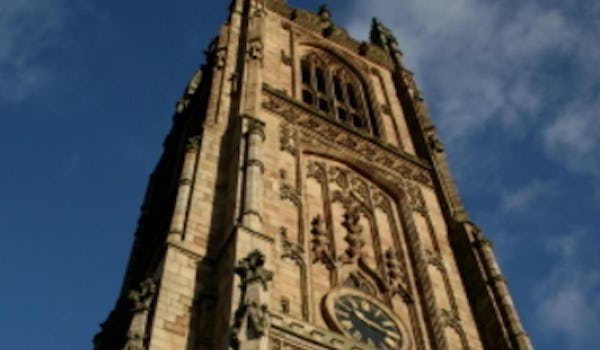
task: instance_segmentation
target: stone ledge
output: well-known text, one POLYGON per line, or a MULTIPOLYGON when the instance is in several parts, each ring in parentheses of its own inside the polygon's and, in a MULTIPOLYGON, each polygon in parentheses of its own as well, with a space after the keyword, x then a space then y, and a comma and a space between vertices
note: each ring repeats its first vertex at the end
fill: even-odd
POLYGON ((294 339, 298 342, 302 342, 304 347, 306 346, 305 341, 311 342, 316 349, 349 350, 374 350, 375 348, 368 345, 353 340, 338 333, 325 329, 316 326, 288 316, 276 313, 271 313, 271 326, 272 328, 271 337, 280 341, 294 343, 294 339))

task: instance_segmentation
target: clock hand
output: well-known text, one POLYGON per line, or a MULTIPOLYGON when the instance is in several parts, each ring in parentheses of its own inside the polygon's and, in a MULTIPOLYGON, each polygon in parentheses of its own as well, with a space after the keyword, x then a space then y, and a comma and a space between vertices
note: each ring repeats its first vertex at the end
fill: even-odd
POLYGON ((355 310, 353 310, 353 312, 358 319, 365 323, 370 327, 388 336, 397 339, 395 340, 400 340, 401 338, 395 333, 387 329, 383 328, 376 323, 366 317, 362 312, 355 310))

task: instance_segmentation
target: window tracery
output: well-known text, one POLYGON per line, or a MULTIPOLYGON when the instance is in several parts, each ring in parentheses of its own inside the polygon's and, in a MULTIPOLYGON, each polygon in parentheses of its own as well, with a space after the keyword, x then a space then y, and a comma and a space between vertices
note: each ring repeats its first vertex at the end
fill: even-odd
POLYGON ((342 64, 315 52, 310 52, 301 58, 300 65, 301 87, 301 97, 303 102, 310 105, 342 123, 377 136, 377 130, 369 115, 369 111, 362 85, 357 77, 342 64))

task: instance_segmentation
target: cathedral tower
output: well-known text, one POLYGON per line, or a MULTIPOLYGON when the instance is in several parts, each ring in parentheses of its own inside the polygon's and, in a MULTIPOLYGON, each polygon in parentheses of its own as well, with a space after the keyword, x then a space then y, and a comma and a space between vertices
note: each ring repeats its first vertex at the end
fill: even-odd
POLYGON ((290 7, 284 0, 234 0, 228 19, 208 49, 208 61, 194 74, 176 108, 173 127, 164 144, 164 152, 150 180, 120 297, 94 341, 96 350, 144 349, 157 350, 272 350, 295 349, 476 350, 532 350, 489 244, 480 229, 469 221, 447 167, 444 150, 410 71, 404 67, 396 39, 384 25, 374 19, 369 42, 357 42, 332 21, 330 10, 324 5, 315 13, 290 7))

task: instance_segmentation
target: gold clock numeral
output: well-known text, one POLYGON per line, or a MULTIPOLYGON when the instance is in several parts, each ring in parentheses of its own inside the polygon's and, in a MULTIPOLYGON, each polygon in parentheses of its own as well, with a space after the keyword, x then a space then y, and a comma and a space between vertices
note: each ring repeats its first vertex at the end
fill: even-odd
POLYGON ((359 340, 361 340, 361 335, 360 331, 356 330, 352 330, 354 331, 351 331, 351 336, 356 339, 359 340))
POLYGON ((393 329, 394 327, 395 329, 395 325, 392 321, 386 320, 387 321, 383 321, 382 324, 384 327, 388 328, 388 327, 393 329))
POLYGON ((347 320, 341 320, 340 322, 344 328, 349 329, 353 328, 353 323, 351 321, 347 320))
POLYGON ((347 318, 351 316, 349 312, 350 311, 338 309, 336 311, 336 315, 339 317, 345 317, 347 318))
POLYGON ((388 336, 384 340, 385 343, 392 347, 396 346, 397 342, 392 338, 388 336))
POLYGON ((363 300, 361 302, 361 306, 363 310, 368 311, 370 311, 370 303, 367 302, 363 300))

